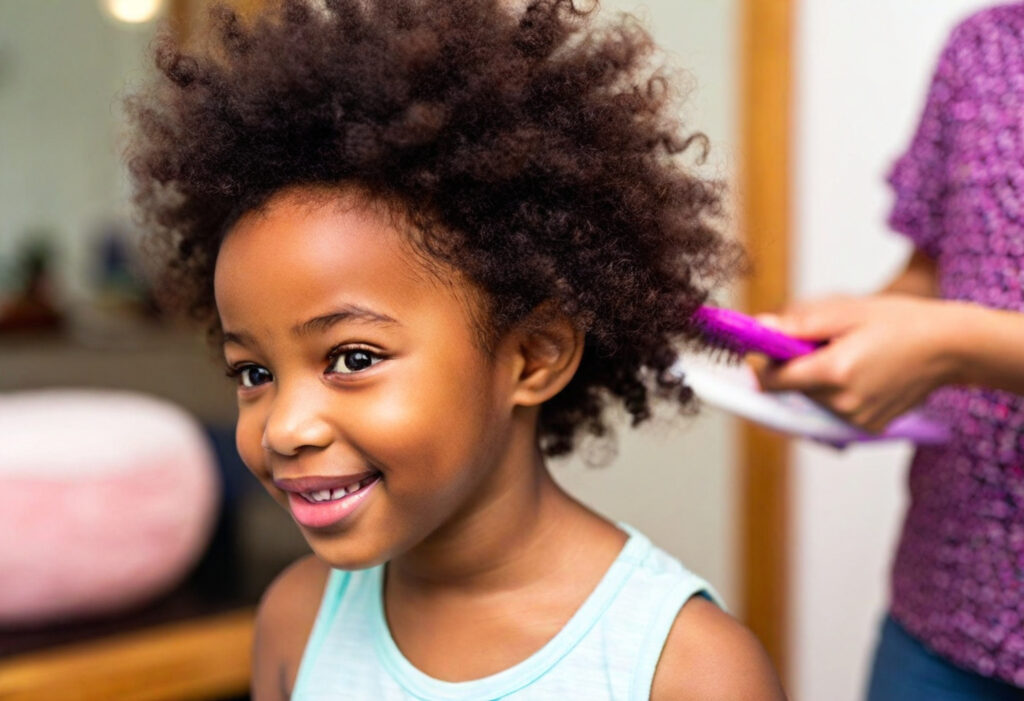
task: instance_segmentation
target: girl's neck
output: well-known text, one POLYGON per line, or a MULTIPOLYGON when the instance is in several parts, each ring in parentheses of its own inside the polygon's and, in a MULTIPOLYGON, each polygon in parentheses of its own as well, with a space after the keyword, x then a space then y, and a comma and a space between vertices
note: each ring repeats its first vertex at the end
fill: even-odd
MULTIPOLYGON (((387 569, 387 586, 391 591, 414 592, 422 596, 453 594, 457 595, 493 592, 518 587, 536 578, 537 573, 563 559, 577 548, 565 546, 586 532, 588 524, 594 533, 615 528, 570 497, 554 482, 539 451, 532 443, 522 454, 504 462, 483 491, 483 497, 464 513, 443 526, 413 549, 392 560, 387 569)), ((576 541, 581 544, 590 540, 584 537, 576 541)))
POLYGON ((627 535, 575 501, 554 483, 539 453, 533 450, 529 461, 495 473, 496 481, 465 515, 450 522, 417 547, 390 562, 385 573, 383 602, 387 625, 398 648, 414 667, 435 678, 455 682, 486 677, 524 661, 553 639, 596 588, 620 552, 627 535), (436 646, 439 633, 446 639, 443 651, 436 646), (495 640, 502 640, 502 646, 489 645, 495 640))

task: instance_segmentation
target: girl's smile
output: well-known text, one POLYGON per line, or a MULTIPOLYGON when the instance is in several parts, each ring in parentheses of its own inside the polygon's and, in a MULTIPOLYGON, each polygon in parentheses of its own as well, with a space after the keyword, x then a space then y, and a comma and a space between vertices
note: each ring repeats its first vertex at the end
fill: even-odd
POLYGON ((215 294, 222 324, 226 363, 238 383, 239 418, 236 437, 240 456, 266 489, 291 513, 318 554, 336 567, 364 567, 386 561, 428 539, 435 531, 483 510, 500 496, 513 474, 529 470, 534 457, 507 450, 519 424, 513 394, 518 368, 500 348, 493 354, 483 352, 470 307, 477 293, 457 273, 428 268, 405 234, 395 229, 395 218, 351 194, 309 189, 279 193, 262 208, 246 215, 226 235, 216 265, 215 294))
POLYGON ((327 477, 311 477, 292 479, 273 479, 275 486, 288 493, 288 504, 293 516, 298 523, 308 528, 321 528, 333 525, 350 515, 361 504, 372 489, 380 481, 381 473, 374 470, 350 476, 337 478, 327 477))

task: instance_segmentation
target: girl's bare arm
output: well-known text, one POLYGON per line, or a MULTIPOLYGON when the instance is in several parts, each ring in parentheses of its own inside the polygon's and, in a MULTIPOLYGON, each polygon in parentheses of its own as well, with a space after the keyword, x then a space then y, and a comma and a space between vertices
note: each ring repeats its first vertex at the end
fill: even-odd
POLYGON ((685 603, 671 629, 655 672, 650 697, 651 701, 731 701, 741 699, 745 701, 785 701, 785 694, 765 650, 751 632, 712 603, 698 596, 685 603))
POLYGON ((329 570, 321 561, 311 555, 298 560, 280 573, 264 594, 257 611, 253 647, 253 661, 251 693, 253 701, 287 701, 291 696, 300 660, 318 610, 329 570))

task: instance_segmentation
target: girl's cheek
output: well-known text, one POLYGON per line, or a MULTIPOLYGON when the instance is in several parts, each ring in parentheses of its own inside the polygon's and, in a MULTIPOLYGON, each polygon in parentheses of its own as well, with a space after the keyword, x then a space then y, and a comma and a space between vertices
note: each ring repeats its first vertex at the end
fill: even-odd
MULTIPOLYGON (((365 448, 386 466, 415 465, 415 476, 421 479, 446 471, 446 446, 451 447, 459 442, 460 429, 466 418, 449 407, 442 394, 428 384, 421 381, 417 383, 395 383, 376 397, 372 404, 353 416, 358 416, 358 427, 352 426, 352 436, 365 443, 365 448)), ((404 478, 413 476, 396 474, 394 478, 404 478)))
POLYGON ((353 437, 365 443, 369 451, 386 462, 388 458, 399 458, 408 453, 411 448, 421 443, 428 432, 424 430, 424 408, 406 391, 399 389, 378 397, 376 401, 350 416, 350 432, 353 437))
POLYGON ((258 477, 262 471, 262 432, 255 417, 247 416, 243 409, 240 413, 236 428, 236 447, 240 457, 247 468, 258 477))

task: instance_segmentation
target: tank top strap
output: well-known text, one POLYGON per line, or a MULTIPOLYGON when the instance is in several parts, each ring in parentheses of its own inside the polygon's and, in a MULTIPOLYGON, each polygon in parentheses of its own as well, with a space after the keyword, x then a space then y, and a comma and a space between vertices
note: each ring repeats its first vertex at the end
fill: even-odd
POLYGON ((352 572, 331 568, 327 578, 316 617, 302 656, 291 696, 294 700, 306 697, 307 680, 311 674, 312 663, 318 658, 326 640, 330 634, 340 606, 344 600, 352 578, 352 572))
POLYGON ((619 523, 639 544, 635 552, 642 555, 631 577, 603 618, 592 639, 606 638, 616 641, 614 653, 605 653, 610 679, 619 692, 614 698, 641 700, 648 699, 656 670, 670 631, 682 607, 694 596, 703 596, 725 610, 724 604, 715 590, 707 581, 685 568, 678 560, 654 545, 643 535, 627 524, 619 523))

